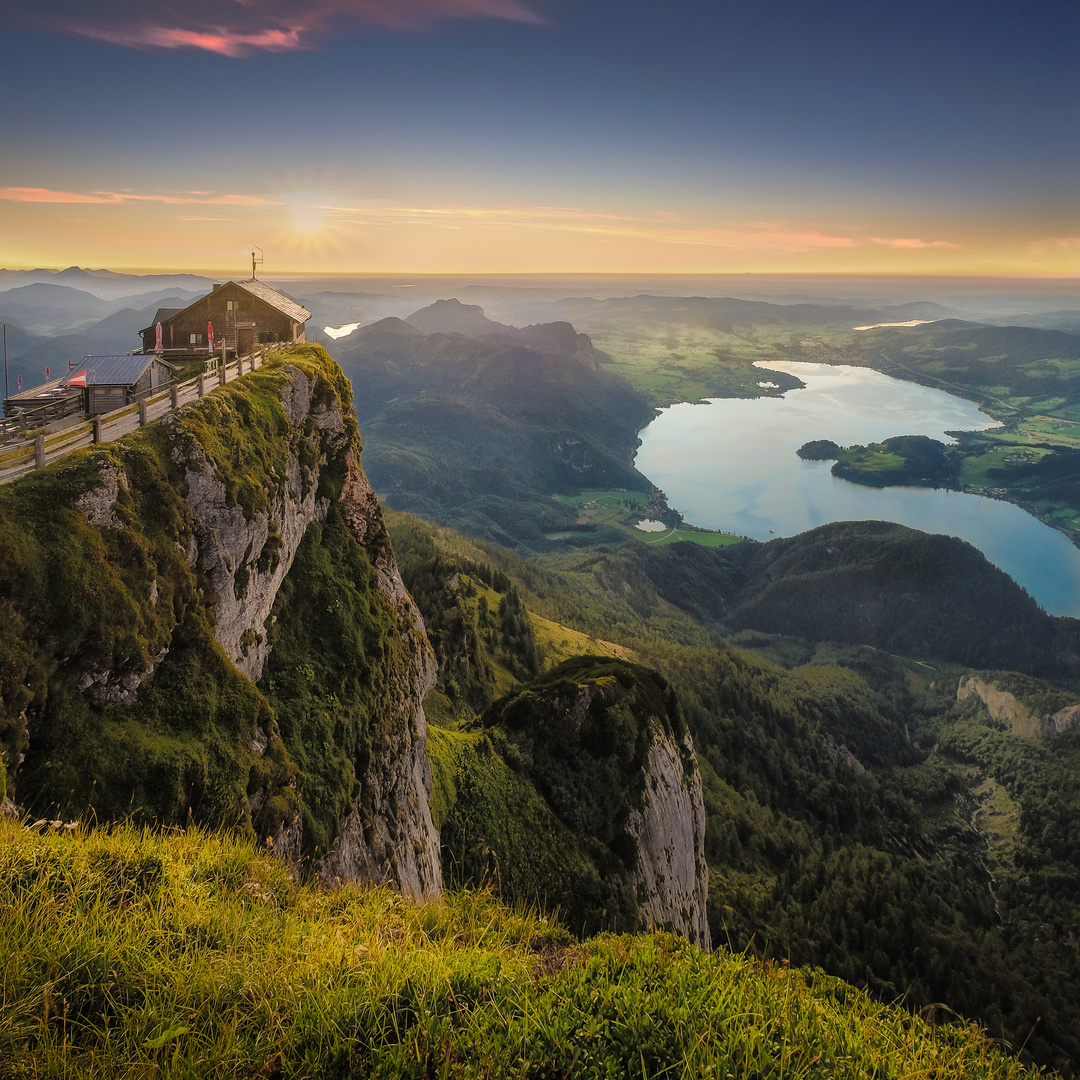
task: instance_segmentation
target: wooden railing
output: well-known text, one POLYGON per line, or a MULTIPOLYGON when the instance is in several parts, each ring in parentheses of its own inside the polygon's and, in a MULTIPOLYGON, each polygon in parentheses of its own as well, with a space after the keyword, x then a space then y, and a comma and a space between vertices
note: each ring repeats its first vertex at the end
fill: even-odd
POLYGON ((33 408, 19 408, 15 416, 3 418, 0 422, 0 445, 25 440, 27 432, 43 427, 72 415, 83 413, 81 394, 69 394, 52 400, 33 408))
POLYGON ((80 448, 117 439, 136 430, 144 424, 156 421, 176 409, 205 396, 214 389, 256 369, 263 363, 263 353, 252 353, 182 383, 173 383, 164 390, 113 411, 60 430, 42 432, 32 439, 25 439, 0 446, 0 484, 9 482, 62 458, 80 448))

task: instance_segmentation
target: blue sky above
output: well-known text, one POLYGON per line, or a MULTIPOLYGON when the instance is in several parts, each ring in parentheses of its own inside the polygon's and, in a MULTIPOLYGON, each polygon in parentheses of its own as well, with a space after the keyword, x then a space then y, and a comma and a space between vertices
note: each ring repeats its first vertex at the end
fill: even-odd
POLYGON ((1069 274, 1080 266, 1080 5, 1073 3, 711 3, 621 3, 579 0, 190 0, 183 4, 44 0, 17 6, 0 77, 0 265, 83 263, 164 268, 225 268, 251 243, 259 243, 282 270, 790 271, 1069 274))

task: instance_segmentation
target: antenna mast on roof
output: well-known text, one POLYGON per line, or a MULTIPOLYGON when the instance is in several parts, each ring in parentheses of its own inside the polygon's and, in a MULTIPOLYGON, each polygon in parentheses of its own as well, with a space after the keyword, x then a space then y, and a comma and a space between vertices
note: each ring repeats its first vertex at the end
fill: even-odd
POLYGON ((263 250, 256 245, 252 245, 253 249, 251 254, 252 264, 252 280, 256 280, 256 264, 262 264, 264 260, 263 257, 263 250), (256 257, 256 251, 258 254, 256 257))

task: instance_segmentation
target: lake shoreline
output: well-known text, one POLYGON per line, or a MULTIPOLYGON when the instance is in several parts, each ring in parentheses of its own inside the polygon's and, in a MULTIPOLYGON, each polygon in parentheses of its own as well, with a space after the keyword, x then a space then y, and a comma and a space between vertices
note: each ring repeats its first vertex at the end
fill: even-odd
POLYGON ((1008 496, 1008 490, 969 490, 971 484, 907 484, 870 487, 829 475, 829 462, 801 461, 795 454, 803 442, 828 438, 839 444, 876 443, 901 434, 920 434, 956 446, 960 439, 1001 426, 974 402, 908 381, 899 381, 870 367, 764 360, 756 365, 766 371, 774 366, 807 382, 806 388, 781 397, 710 398, 707 405, 684 403, 669 407, 641 431, 635 467, 668 496, 669 505, 699 527, 763 541, 802 533, 830 521, 887 520, 926 532, 956 535, 974 545, 1053 613, 1080 616, 1080 549, 1068 533, 1008 496))

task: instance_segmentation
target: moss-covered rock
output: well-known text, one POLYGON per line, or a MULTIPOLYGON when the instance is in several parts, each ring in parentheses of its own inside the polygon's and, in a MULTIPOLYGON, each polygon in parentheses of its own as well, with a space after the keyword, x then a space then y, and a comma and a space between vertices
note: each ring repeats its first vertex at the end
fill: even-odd
MULTIPOLYGON (((257 835, 290 855, 326 856, 362 804, 368 833, 394 832, 403 853, 422 847, 397 882, 418 895, 440 888, 437 843, 427 806, 422 698, 433 678, 431 654, 418 613, 400 581, 376 500, 359 467, 360 445, 349 385, 337 365, 317 346, 302 346, 277 353, 255 372, 121 441, 92 448, 0 490, 0 747, 13 797, 35 814, 168 823, 203 822, 257 835), (282 651, 274 674, 255 686, 275 645, 282 651)), ((402 859, 379 839, 378 858, 337 860, 335 874, 381 880, 402 859)))
POLYGON ((571 659, 490 707, 480 720, 481 735, 440 735, 435 755, 436 789, 445 859, 456 881, 493 881, 515 900, 557 905, 568 925, 578 932, 663 925, 704 944, 710 939, 704 910, 708 878, 704 857, 704 814, 700 778, 691 742, 673 689, 655 670, 618 660, 588 656, 571 659))

